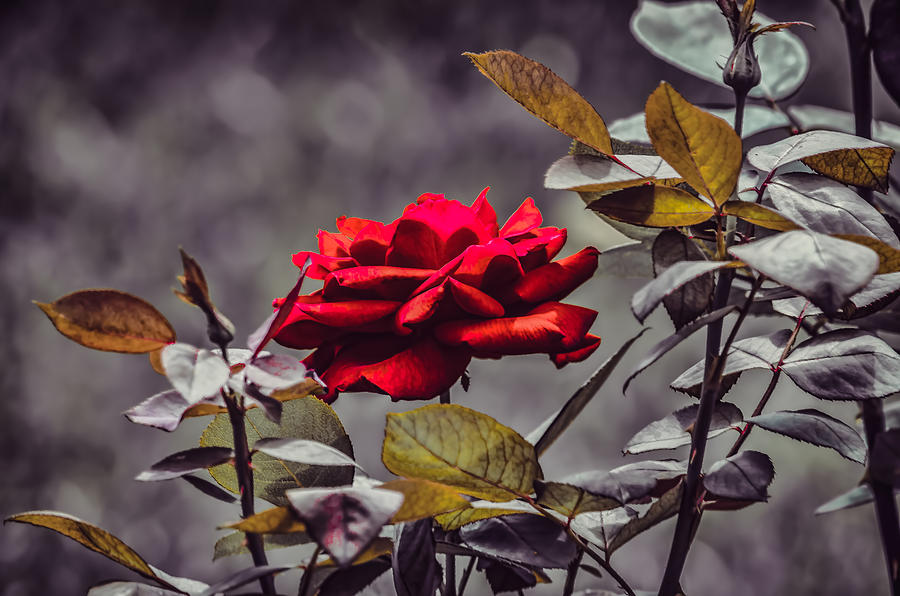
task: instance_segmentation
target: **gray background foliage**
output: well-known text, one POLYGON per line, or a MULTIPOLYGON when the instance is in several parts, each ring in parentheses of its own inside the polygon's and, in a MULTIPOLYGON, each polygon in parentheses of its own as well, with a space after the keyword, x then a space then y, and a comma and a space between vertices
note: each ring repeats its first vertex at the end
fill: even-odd
MULTIPOLYGON (((179 303, 169 291, 179 270, 177 247, 181 244, 203 264, 219 306, 246 336, 270 311, 270 299, 284 294, 296 278, 290 253, 315 248, 315 232, 343 214, 391 220, 421 192, 442 192, 469 203, 486 185, 502 222, 526 196, 533 196, 549 224, 570 228, 568 255, 588 243, 603 248, 615 242, 573 194, 542 190, 542 172, 568 148, 568 140, 531 117, 474 70, 460 52, 508 47, 549 64, 593 102, 607 121, 637 112, 662 77, 695 102, 729 102, 729 93, 669 67, 635 43, 626 28, 634 3, 596 0, 493 2, 109 2, 5 2, 0 10, 0 264, 3 280, 0 462, 0 515, 31 509, 62 509, 113 531, 167 572, 210 580, 249 561, 210 561, 216 525, 236 518, 236 508, 207 500, 185 483, 137 484, 131 479, 156 459, 195 444, 204 422, 194 419, 171 435, 129 424, 119 413, 166 385, 140 358, 84 350, 59 336, 30 300, 48 301, 81 287, 116 287, 150 299, 173 321, 183 342, 203 343, 200 313, 179 303)), ((866 507, 816 519, 813 508, 857 482, 862 469, 836 455, 758 431, 747 446, 770 451, 778 471, 770 504, 706 516, 688 563, 684 584, 691 595, 858 594, 887 593, 872 511, 866 507)), ((627 309, 629 295, 644 282, 600 273, 571 299, 601 311, 593 331, 603 336, 604 346, 588 361, 557 372, 544 355, 473 362, 471 392, 454 391, 454 400, 494 416, 525 433, 560 405, 607 355, 640 328, 627 309)), ((627 398, 621 395, 622 370, 546 456, 547 477, 625 463, 619 451, 629 436, 649 421, 689 402, 665 385, 701 355, 701 340, 696 338, 636 382, 627 398)), ((0 594, 80 594, 99 579, 130 576, 115 565, 52 533, 9 524, 0 531, 0 594)), ((812 55, 811 79, 791 102, 850 107, 843 33, 829 1, 769 2, 759 8, 775 19, 813 21, 818 31, 799 31, 812 55)), ((364 466, 387 478, 379 460, 384 413, 413 407, 368 394, 348 394, 336 403, 364 466)), ((635 540, 616 555, 613 562, 639 589, 657 587, 672 531, 671 522, 635 540)), ((765 372, 753 372, 732 395, 748 413, 767 378, 765 372)), ((771 407, 816 407, 814 401, 783 380, 771 407)), ((633 348, 636 356, 672 329, 663 312, 647 321, 655 329, 633 348)), ((876 94, 876 116, 897 122, 899 113, 880 92, 876 94)), ((849 422, 856 412, 853 404, 826 404, 826 410, 849 422)), ((766 332, 786 323, 769 318, 746 329, 766 332)), ((724 454, 729 440, 714 443, 709 462, 724 454)), ((601 258, 604 268, 621 264, 616 253, 601 258)), ((604 585, 586 574, 578 586, 604 585)), ((559 582, 542 592, 558 593, 559 582)))

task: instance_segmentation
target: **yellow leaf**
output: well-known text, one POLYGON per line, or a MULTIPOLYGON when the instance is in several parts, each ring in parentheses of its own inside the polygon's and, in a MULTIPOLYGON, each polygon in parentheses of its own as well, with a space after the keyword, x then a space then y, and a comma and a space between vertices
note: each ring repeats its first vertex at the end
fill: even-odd
POLYGON ((147 302, 133 295, 115 290, 94 289, 78 291, 67 295, 51 303, 35 303, 46 314, 58 331, 70 339, 84 346, 98 350, 129 353, 142 353, 151 352, 175 341, 175 333, 170 323, 159 311, 147 302))
POLYGON ((236 522, 220 526, 224 528, 230 528, 246 532, 264 534, 270 533, 285 534, 306 532, 305 525, 295 515, 289 507, 283 506, 271 508, 236 522))
POLYGON ((44 511, 34 511, 17 514, 6 518, 5 522, 13 521, 50 529, 76 541, 89 549, 101 554, 115 562, 144 576, 153 579, 158 579, 156 573, 148 563, 130 547, 118 538, 105 530, 70 515, 56 512, 44 511))
POLYGON ((387 469, 399 476, 429 480, 449 485, 463 493, 496 502, 507 501, 532 492, 534 479, 540 474, 533 446, 514 431, 486 415, 455 404, 433 404, 403 413, 388 413, 382 459, 387 469))
POLYGON ((556 482, 538 483, 536 487, 538 499, 538 504, 549 508, 570 518, 582 513, 603 511, 620 507, 622 504, 612 499, 593 495, 581 488, 568 484, 556 482))
POLYGON ((446 531, 452 531, 457 530, 467 524, 486 519, 506 515, 529 513, 527 511, 505 508, 468 508, 435 516, 435 519, 442 528, 446 531))
POLYGON ((609 133, 603 120, 590 103, 582 97, 561 78, 544 65, 508 50, 497 50, 478 54, 464 53, 482 73, 527 110, 554 128, 606 155, 613 154, 609 133))
MULTIPOLYGON (((393 553, 393 541, 385 537, 376 537, 368 548, 364 551, 356 558, 352 562, 353 566, 361 565, 381 556, 393 553)), ((331 557, 317 564, 317 567, 331 567, 336 566, 331 557)))
POLYGON ((404 495, 404 500, 402 506, 393 516, 392 523, 407 522, 469 507, 471 506, 468 500, 463 497, 453 488, 443 484, 420 479, 396 479, 383 484, 379 488, 397 491, 404 495))
POLYGON ((605 196, 589 204, 589 208, 615 220, 640 226, 649 227, 687 226, 701 223, 707 220, 715 214, 715 210, 711 205, 683 190, 674 187, 654 185, 643 185, 637 187, 627 188, 605 196))
POLYGON ((894 248, 880 240, 868 236, 848 234, 836 234, 834 237, 853 242, 867 247, 876 252, 879 258, 879 267, 875 274, 883 274, 896 272, 900 271, 900 250, 894 248))
POLYGON ((746 201, 732 200, 725 203, 722 207, 722 213, 734 216, 747 221, 755 225, 769 229, 781 231, 787 231, 801 229, 799 226, 779 213, 767 207, 746 201))
POLYGON ((726 121, 704 111, 689 103, 667 83, 663 82, 649 97, 645 107, 647 130, 655 150, 664 159, 699 193, 713 200, 716 205, 721 205, 731 196, 737 181, 742 160, 742 146, 740 138, 726 121))
POLYGON ((148 353, 149 359, 150 364, 152 369, 160 375, 165 376, 166 374, 165 370, 162 364, 161 355, 163 348, 159 348, 148 353))
POLYGON ((800 161, 818 173, 843 183, 858 186, 875 189, 883 193, 888 193, 888 173, 894 153, 893 149, 889 147, 867 147, 869 148, 840 149, 806 157, 800 161))

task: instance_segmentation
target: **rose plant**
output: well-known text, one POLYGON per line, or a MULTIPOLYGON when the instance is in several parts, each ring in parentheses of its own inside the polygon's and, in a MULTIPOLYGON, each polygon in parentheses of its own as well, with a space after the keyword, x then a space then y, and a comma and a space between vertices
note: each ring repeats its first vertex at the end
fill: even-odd
POLYGON ((82 290, 40 306, 60 332, 88 348, 150 355, 152 365, 173 385, 125 412, 130 421, 172 432, 185 417, 214 415, 196 448, 172 454, 137 476, 142 482, 183 478, 215 499, 241 502, 241 517, 214 546, 216 557, 250 552, 254 566, 210 584, 164 574, 109 532, 66 514, 44 510, 17 514, 6 520, 50 528, 136 572, 152 583, 112 582, 92 587, 92 596, 227 593, 255 581, 264 594, 277 594, 275 576, 297 571, 298 595, 355 594, 385 574, 398 594, 461 596, 477 568, 495 593, 521 591, 553 579, 546 570, 565 570, 560 593, 571 596, 581 570, 600 577, 610 591, 588 590, 585 594, 637 596, 632 584, 657 588, 660 596, 683 595, 682 572, 704 511, 736 511, 766 500, 776 469, 766 452, 743 448, 755 427, 830 450, 865 467, 857 486, 818 509, 823 514, 873 502, 892 594, 900 594, 900 529, 894 492, 900 485, 900 407, 884 399, 900 391, 900 355, 879 333, 896 331, 900 290, 900 212, 873 193, 887 193, 894 148, 872 137, 868 37, 879 73, 897 104, 899 20, 875 19, 898 7, 896 0, 876 0, 868 33, 856 0, 837 2, 852 54, 855 134, 815 130, 800 118, 818 110, 783 111, 779 104, 802 84, 806 55, 800 40, 783 32, 774 47, 762 36, 802 23, 771 23, 755 11, 755 2, 724 0, 667 4, 645 0, 635 13, 632 27, 640 42, 676 65, 734 90, 734 108, 718 116, 690 102, 665 81, 649 96, 643 112, 608 126, 590 103, 544 65, 507 50, 467 55, 481 72, 530 112, 573 139, 571 151, 549 167, 546 187, 576 192, 595 213, 636 238, 632 251, 653 262, 654 278, 632 296, 631 309, 639 323, 663 304, 676 330, 634 361, 626 384, 698 330, 706 330, 706 350, 702 359, 672 382, 670 388, 699 400, 643 427, 622 449, 627 456, 690 446, 685 461, 671 458, 638 461, 557 478, 542 469, 541 457, 590 403, 642 332, 616 348, 581 387, 526 437, 481 412, 449 403, 449 390, 473 359, 545 352, 558 367, 585 359, 598 349, 600 338, 590 333, 596 311, 560 302, 597 270, 599 251, 590 247, 555 261, 566 240, 565 228, 545 227, 530 198, 500 227, 484 192, 470 205, 424 193, 391 224, 341 216, 335 232, 319 231, 317 251, 294 254, 300 278, 242 349, 231 348, 235 328, 214 306, 201 268, 183 252, 180 298, 203 311, 213 351, 177 343, 173 328, 158 310, 137 297, 112 290, 82 290), (395 479, 372 479, 353 458, 353 444, 329 404, 343 391, 383 393, 396 400, 431 399, 441 402, 386 417, 382 461, 395 479), (624 578, 611 559, 630 540, 673 516, 676 521, 663 577, 624 578), (815 399, 858 403, 864 439, 854 427, 817 409, 765 411, 782 375, 815 399), (726 395, 744 371, 766 369, 771 375, 749 417, 726 395), (776 128, 789 134, 775 143, 745 149, 744 132, 776 128), (706 466, 707 443, 737 429, 726 457, 706 466), (304 545, 288 565, 268 565, 267 548, 304 545), (766 335, 741 337, 746 319, 760 314, 776 328, 766 335), (313 352, 304 358, 264 351, 272 342, 313 352), (305 278, 323 281, 321 289, 300 295, 305 278), (255 495, 274 506, 256 513, 255 495), (722 74, 714 64, 717 56, 729 56, 722 74), (215 483, 193 473, 208 471, 215 483))
POLYGON ((308 278, 323 280, 323 289, 298 298, 274 339, 288 348, 316 349, 303 363, 318 373, 327 389, 326 401, 333 401, 341 391, 371 391, 388 395, 393 399, 427 399, 446 392, 464 374, 471 357, 492 358, 516 354, 547 353, 558 367, 587 358, 597 349, 601 339, 588 332, 598 313, 593 310, 559 302, 595 273, 598 251, 590 246, 569 257, 553 261, 566 242, 566 228, 540 227, 543 218, 529 197, 501 228, 484 190, 469 207, 438 194, 423 194, 390 224, 343 216, 337 220, 338 234, 322 230, 318 234, 319 251, 295 253, 292 261, 301 269, 309 259, 308 278))

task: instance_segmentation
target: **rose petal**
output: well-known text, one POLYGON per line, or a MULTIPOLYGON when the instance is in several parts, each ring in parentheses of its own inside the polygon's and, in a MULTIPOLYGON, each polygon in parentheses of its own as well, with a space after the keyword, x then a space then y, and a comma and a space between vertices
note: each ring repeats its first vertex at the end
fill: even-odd
POLYGON ((550 359, 553 361, 557 368, 561 368, 570 363, 583 361, 596 351, 601 342, 601 338, 591 334, 585 336, 583 347, 567 352, 554 354, 550 354, 550 359))
POLYGON ((427 201, 442 201, 446 200, 444 193, 424 193, 417 197, 416 204, 419 205, 427 201))
POLYGON ((528 197, 507 221, 498 233, 502 237, 510 237, 522 234, 530 231, 540 225, 542 221, 542 217, 532 198, 528 197))
POLYGON ((432 317, 445 295, 445 285, 441 284, 422 293, 418 294, 399 308, 394 318, 394 325, 397 332, 404 335, 411 333, 410 325, 422 323, 432 317))
POLYGON ((405 300, 412 291, 434 272, 430 270, 384 266, 364 266, 338 270, 326 276, 323 290, 326 298, 330 300, 347 297, 351 298, 361 291, 379 296, 386 299, 405 300))
POLYGON ((469 313, 477 316, 490 317, 502 317, 505 313, 504 307, 496 300, 487 294, 476 288, 458 281, 450 277, 449 280, 452 294, 456 303, 460 308, 469 313))
POLYGON ((508 284, 521 277, 524 273, 515 252, 513 245, 504 239, 498 238, 492 240, 485 244, 471 246, 463 253, 460 265, 450 274, 456 279, 477 288, 488 288, 508 284))
POLYGON ((517 256, 524 270, 529 271, 539 266, 549 263, 559 252, 567 241, 567 229, 551 228, 540 228, 533 230, 526 235, 515 239, 513 245, 517 256))
POLYGON ((464 348, 453 348, 439 344, 431 338, 423 338, 417 341, 391 336, 376 336, 340 350, 326 370, 319 373, 328 388, 328 394, 323 398, 327 401, 333 401, 341 391, 372 391, 389 395, 393 400, 416 399, 429 399, 449 389, 464 372, 471 358, 471 352, 464 348))
MULTIPOLYGON (((356 327, 367 324, 392 314, 400 307, 401 303, 397 301, 371 300, 332 302, 309 304, 303 304, 299 303, 295 305, 294 312, 298 311, 311 319, 326 325, 336 327, 356 327)), ((287 321, 292 322, 293 311, 287 321)))
POLYGON ((349 257, 335 257, 323 256, 317 253, 311 252, 298 252, 292 256, 292 260, 293 264, 302 269, 307 259, 311 259, 311 266, 307 269, 306 278, 323 280, 330 272, 342 269, 357 266, 355 260, 349 257))
POLYGON ((319 252, 322 256, 331 257, 349 257, 350 240, 345 236, 341 234, 336 234, 320 229, 317 235, 318 241, 319 252))
POLYGON ((593 310, 573 305, 551 302, 539 306, 523 316, 474 321, 455 321, 444 323, 435 328, 435 337, 441 342, 453 346, 466 345, 480 355, 505 355, 539 353, 560 353, 582 348, 584 338, 598 313, 593 310))
POLYGON ((361 265, 384 265, 386 253, 389 247, 397 225, 384 225, 378 222, 371 222, 358 232, 348 250, 350 255, 361 265))
POLYGON ((536 303, 544 302, 548 300, 559 300, 566 296, 592 276, 597 267, 599 251, 593 247, 588 247, 570 256, 534 269, 522 277, 513 288, 513 293, 525 302, 536 303))
POLYGON ((490 240, 492 236, 475 214, 471 208, 453 200, 427 200, 408 209, 397 222, 397 227, 387 254, 386 263, 391 266, 438 269, 461 253, 470 245, 484 243, 490 240))
POLYGON ((486 195, 490 187, 485 187, 473 203, 471 207, 477 219, 482 223, 489 234, 493 237, 498 236, 499 230, 497 220, 496 213, 490 204, 486 201, 486 195))
POLYGON ((326 342, 334 340, 347 332, 342 329, 328 326, 308 318, 302 318, 286 324, 277 332, 273 339, 280 344, 286 347, 296 349, 307 349, 316 348, 326 342))
POLYGON ((353 217, 340 216, 336 221, 337 227, 341 234, 352 240, 358 232, 371 223, 381 223, 365 219, 353 217))

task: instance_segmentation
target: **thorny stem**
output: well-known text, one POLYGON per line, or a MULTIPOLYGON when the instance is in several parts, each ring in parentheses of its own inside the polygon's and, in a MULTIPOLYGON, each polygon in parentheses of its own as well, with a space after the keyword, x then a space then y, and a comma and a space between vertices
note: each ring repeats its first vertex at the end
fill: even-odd
MULTIPOLYGON (((681 503, 679 509, 673 540, 658 596, 675 596, 681 591, 680 579, 692 541, 698 512, 694 504, 698 493, 708 433, 713 413, 721 391, 722 374, 730 344, 752 303, 752 299, 761 282, 761 278, 754 287, 724 347, 720 346, 723 321, 719 319, 708 326, 707 331, 706 353, 700 402, 694 424, 690 456, 681 503)), ((726 269, 719 272, 711 309, 716 310, 725 306, 728 300, 734 275, 734 269, 726 269)), ((735 130, 740 139, 742 132, 746 94, 735 91, 735 130)), ((723 239, 721 217, 717 217, 717 245, 726 244, 716 251, 721 254, 721 258, 726 258, 727 245, 733 241, 733 233, 723 239)), ((747 232, 741 227, 740 232, 747 232)))
MULTIPOLYGON (((246 518, 254 515, 254 497, 253 478, 250 463, 251 459, 247 440, 243 406, 238 395, 223 390, 222 394, 227 408, 232 430, 235 455, 235 467, 240 494, 242 518, 246 518)), ((267 566, 267 560, 261 535, 253 533, 246 533, 246 542, 255 566, 267 566)), ((259 581, 264 595, 276 595, 273 576, 264 576, 259 581)))
MULTIPOLYGON (((792 349, 802 325, 804 317, 804 312, 809 304, 808 301, 797 318, 797 322, 773 371, 773 375, 751 416, 757 416, 761 414, 768 402, 780 378, 783 363, 792 349)), ((740 449, 748 437, 754 426, 752 423, 748 422, 741 431, 739 436, 728 453, 726 457, 730 457, 736 454, 740 449)))
POLYGON ((583 549, 578 549, 577 554, 569 564, 563 591, 563 596, 571 596, 573 593, 577 575, 584 553, 583 549))
POLYGON ((469 562, 466 567, 461 578, 458 590, 458 596, 464 596, 464 592, 468 582, 470 576, 475 566, 477 558, 475 557, 470 557, 469 562))
POLYGON ((302 576, 298 591, 298 596, 307 596, 315 570, 317 559, 321 551, 320 546, 317 544, 311 556, 308 564, 302 576))
POLYGON ((575 543, 579 550, 590 557, 615 580, 628 596, 636 596, 635 592, 625 580, 612 567, 608 561, 596 553, 583 541, 579 535, 572 530, 568 523, 560 520, 528 495, 518 495, 543 516, 564 528, 568 536, 575 543))
MULTIPOLYGON (((849 53, 856 135, 871 139, 872 115, 871 49, 866 30, 865 18, 859 0, 833 1, 844 24, 849 53)), ((869 483, 873 493, 876 516, 880 532, 892 592, 893 596, 900 596, 900 517, 892 486, 876 478, 869 477, 869 483)), ((885 431, 883 404, 877 400, 868 400, 861 403, 861 408, 864 431, 866 435, 870 458, 878 436, 885 431)), ((872 203, 872 189, 860 189, 860 194, 867 202, 872 203)))

